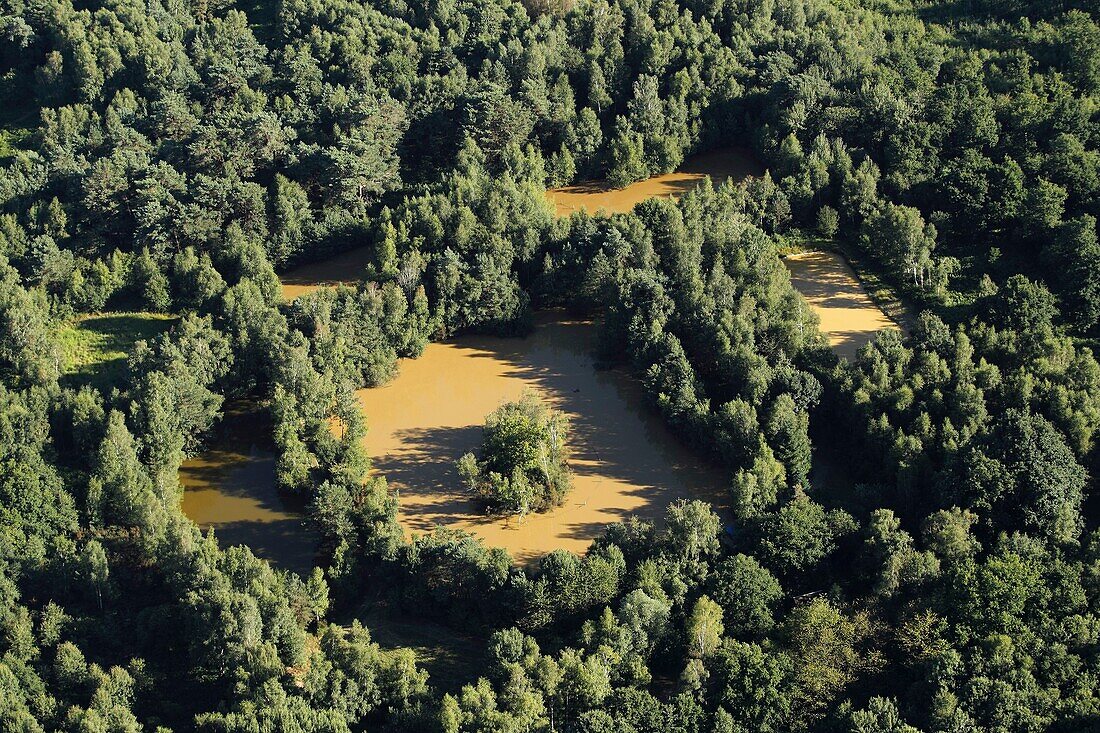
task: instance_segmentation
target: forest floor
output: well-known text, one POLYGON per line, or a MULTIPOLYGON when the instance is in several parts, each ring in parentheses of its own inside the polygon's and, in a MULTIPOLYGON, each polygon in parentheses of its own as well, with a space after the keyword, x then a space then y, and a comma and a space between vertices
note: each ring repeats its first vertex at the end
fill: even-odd
POLYGON ((86 383, 102 388, 113 385, 126 369, 126 360, 138 340, 148 340, 168 330, 176 316, 146 312, 107 312, 80 316, 64 325, 56 334, 61 353, 61 373, 68 381, 81 384, 86 383))
POLYGON ((429 675, 429 684, 441 692, 457 692, 463 683, 478 677, 482 672, 486 639, 471 635, 464 635, 441 623, 412 616, 391 608, 383 602, 375 600, 363 604, 354 617, 370 630, 372 639, 385 650, 410 649, 416 656, 417 666, 426 670, 429 675))

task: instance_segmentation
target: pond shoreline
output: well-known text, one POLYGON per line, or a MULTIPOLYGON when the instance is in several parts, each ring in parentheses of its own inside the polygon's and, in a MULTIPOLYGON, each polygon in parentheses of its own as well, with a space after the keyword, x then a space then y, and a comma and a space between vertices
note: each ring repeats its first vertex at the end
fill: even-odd
POLYGON ((505 547, 521 565, 559 548, 582 554, 606 526, 633 515, 660 521, 668 504, 678 498, 703 498, 719 506, 725 505, 728 475, 680 442, 646 401, 640 383, 624 371, 597 369, 595 354, 596 326, 590 321, 566 318, 559 310, 537 313, 535 331, 526 338, 468 336, 429 345, 421 358, 403 361, 398 376, 386 385, 357 391, 369 429, 363 443, 376 471, 399 497, 399 520, 408 536, 425 533, 438 526, 464 530, 482 539, 488 547, 505 547), (467 495, 454 463, 463 453, 477 448, 485 415, 505 401, 515 398, 531 389, 569 417, 573 425, 571 442, 574 485, 563 506, 520 519, 485 514, 474 498, 467 495))

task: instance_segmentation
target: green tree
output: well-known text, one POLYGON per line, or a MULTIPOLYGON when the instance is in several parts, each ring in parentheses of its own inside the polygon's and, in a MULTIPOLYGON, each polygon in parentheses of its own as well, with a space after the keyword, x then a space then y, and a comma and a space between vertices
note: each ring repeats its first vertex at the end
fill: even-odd
POLYGON ((458 461, 458 469, 470 490, 497 510, 523 515, 529 510, 544 511, 561 503, 572 484, 567 462, 569 425, 564 415, 548 407, 533 393, 527 392, 517 401, 504 404, 487 417, 479 457, 467 453, 458 461))
POLYGON ((777 579, 752 556, 738 553, 722 561, 708 580, 708 594, 721 606, 727 630, 741 637, 753 637, 767 633, 774 626, 774 613, 783 595, 783 590, 777 579))

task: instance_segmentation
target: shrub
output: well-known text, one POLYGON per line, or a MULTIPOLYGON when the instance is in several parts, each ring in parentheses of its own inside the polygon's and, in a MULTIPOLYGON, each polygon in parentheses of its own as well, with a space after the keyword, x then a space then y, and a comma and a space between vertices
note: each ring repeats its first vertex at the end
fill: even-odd
POLYGON ((519 400, 503 404, 488 416, 483 431, 483 439, 478 457, 469 452, 458 461, 458 468, 470 491, 484 501, 491 512, 524 514, 530 511, 544 511, 562 503, 571 485, 571 474, 567 464, 567 439, 569 426, 565 416, 547 406, 533 393, 525 393, 519 400))

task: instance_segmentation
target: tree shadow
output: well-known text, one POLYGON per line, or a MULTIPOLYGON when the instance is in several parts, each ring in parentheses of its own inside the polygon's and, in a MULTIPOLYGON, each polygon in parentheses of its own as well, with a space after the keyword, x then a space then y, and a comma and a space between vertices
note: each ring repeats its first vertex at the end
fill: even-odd
POLYGON ((503 365, 505 376, 533 389, 570 419, 570 463, 575 483, 563 506, 523 521, 484 515, 478 503, 465 494, 454 463, 464 453, 479 447, 482 425, 407 427, 393 434, 398 447, 374 458, 374 465, 400 493, 402 523, 413 532, 429 531, 436 526, 455 526, 479 533, 488 544, 506 546, 521 563, 537 558, 563 540, 593 540, 610 524, 634 515, 660 520, 668 504, 679 498, 702 498, 720 505, 725 502, 728 476, 678 440, 646 402, 639 382, 617 370, 600 371, 595 368, 596 327, 589 321, 562 319, 555 313, 541 315, 533 333, 525 339, 476 336, 458 339, 450 345, 462 350, 462 358, 491 360, 503 365))
POLYGON ((853 359, 863 345, 875 339, 880 331, 898 327, 896 323, 874 303, 849 264, 836 254, 816 251, 786 258, 784 262, 790 272, 792 285, 799 291, 819 317, 821 330, 828 338, 832 349, 841 357, 853 359))
POLYGON ((314 565, 321 537, 309 523, 305 514, 306 497, 284 495, 277 487, 275 474, 276 458, 270 435, 271 426, 266 412, 256 405, 238 403, 229 405, 210 442, 214 447, 183 463, 178 476, 184 489, 182 504, 183 512, 204 530, 213 528, 222 546, 246 545, 257 555, 280 567, 298 572, 308 572, 314 565))
POLYGON ((212 527, 222 549, 239 545, 247 546, 255 555, 268 561, 277 567, 295 572, 304 576, 310 572, 316 563, 320 544, 320 536, 304 516, 287 516, 286 518, 270 521, 241 520, 218 523, 204 528, 212 527))
POLYGON ((341 284, 356 284, 364 278, 366 268, 371 262, 370 247, 360 246, 321 260, 298 265, 278 276, 283 286, 335 286, 341 284))

